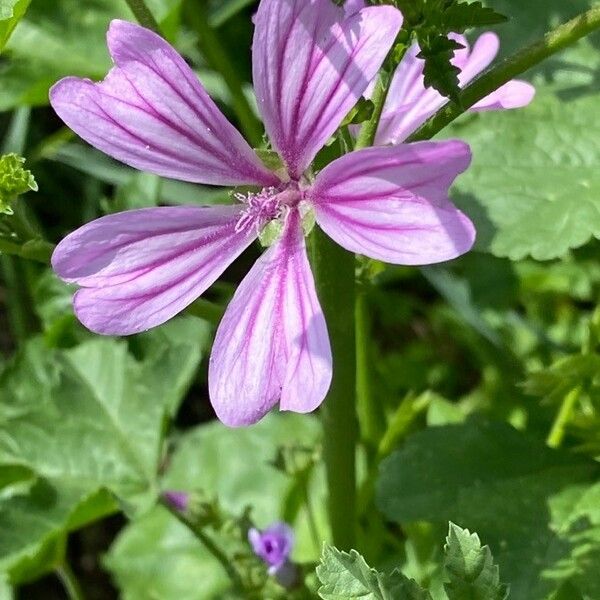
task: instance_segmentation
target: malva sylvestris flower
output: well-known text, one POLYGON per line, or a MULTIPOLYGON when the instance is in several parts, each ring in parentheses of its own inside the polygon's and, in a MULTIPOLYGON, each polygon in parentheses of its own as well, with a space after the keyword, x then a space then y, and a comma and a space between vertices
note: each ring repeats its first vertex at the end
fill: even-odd
POLYGON ((274 575, 285 569, 286 565, 289 565, 289 558, 293 548, 295 539, 294 533, 290 526, 282 522, 276 522, 262 532, 255 528, 251 528, 248 532, 248 539, 255 554, 267 564, 269 574, 274 575))
POLYGON ((209 396, 218 417, 229 426, 253 424, 279 403, 280 409, 305 413, 314 410, 324 399, 332 378, 332 359, 327 329, 306 253, 303 222, 313 217, 324 232, 347 250, 393 264, 420 265, 450 260, 470 250, 476 236, 472 222, 447 199, 450 185, 470 164, 468 145, 455 140, 363 149, 340 157, 314 176, 308 167, 376 75, 402 24, 402 14, 391 6, 366 7, 348 16, 330 0, 262 0, 256 13, 253 47, 253 77, 257 100, 272 147, 279 153, 285 169, 270 171, 212 101, 182 57, 157 34, 125 21, 112 21, 108 34, 108 47, 115 66, 101 83, 75 78, 64 78, 51 89, 51 104, 64 122, 90 144, 128 165, 177 180, 226 186, 254 186, 260 191, 239 195, 236 205, 203 207, 189 206, 146 208, 101 217, 70 234, 58 245, 52 258, 53 268, 62 279, 80 286, 73 299, 75 312, 85 327, 102 334, 130 335, 164 323, 199 297, 271 222, 280 223, 280 237, 262 254, 236 291, 217 330, 209 365, 209 396))

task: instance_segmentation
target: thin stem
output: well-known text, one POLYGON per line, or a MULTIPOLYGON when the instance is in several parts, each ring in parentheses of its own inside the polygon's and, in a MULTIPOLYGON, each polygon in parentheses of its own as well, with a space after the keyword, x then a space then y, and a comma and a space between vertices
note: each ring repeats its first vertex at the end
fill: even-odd
POLYGON ((332 241, 316 228, 313 239, 313 262, 319 297, 327 322, 334 362, 333 381, 327 398, 323 405, 322 420, 324 431, 324 457, 328 487, 328 513, 334 544, 341 549, 351 549, 355 544, 356 504, 356 448, 358 441, 358 430, 355 403, 356 388, 355 373, 355 333, 354 329, 355 257, 332 241))
POLYGON ((364 123, 361 129, 355 145, 356 150, 372 146, 374 144, 379 124, 388 95, 392 76, 382 71, 379 77, 374 91, 371 100, 374 106, 373 113, 370 119, 364 123))
POLYGON ((138 22, 143 26, 160 34, 160 26, 150 10, 147 6, 144 0, 126 0, 129 7, 138 22))
POLYGON ((566 427, 571 418, 578 401, 582 392, 582 387, 578 386, 566 394, 562 402, 558 413, 552 427, 547 439, 547 445, 553 448, 558 448, 562 443, 566 431, 566 427))
POLYGON ((84 595, 80 583, 69 565, 65 562, 57 567, 55 570, 56 576, 60 579, 69 600, 84 600, 85 596, 84 595))
POLYGON ((304 497, 304 501, 306 509, 308 525, 316 552, 320 552, 322 543, 322 539, 319 533, 314 508, 310 496, 308 476, 302 476, 301 486, 304 497))
POLYGON ((193 535, 200 541, 209 552, 221 565, 231 580, 234 587, 237 591, 242 591, 244 587, 243 581, 240 575, 228 557, 208 535, 195 523, 183 513, 172 506, 165 500, 161 498, 160 503, 179 521, 190 530, 193 535))
POLYGON ((442 108, 408 138, 408 142, 430 139, 475 104, 506 83, 561 50, 571 45, 600 27, 600 7, 594 7, 570 21, 557 27, 548 33, 540 40, 514 54, 487 71, 459 93, 459 103, 449 103, 442 108))
POLYGON ((220 73, 231 94, 232 107, 240 123, 241 128, 251 145, 258 147, 262 141, 262 127, 254 113, 244 93, 243 84, 225 46, 221 42, 219 37, 212 28, 208 20, 208 11, 205 0, 192 2, 188 1, 186 5, 186 18, 199 35, 199 44, 206 59, 213 68, 220 73))

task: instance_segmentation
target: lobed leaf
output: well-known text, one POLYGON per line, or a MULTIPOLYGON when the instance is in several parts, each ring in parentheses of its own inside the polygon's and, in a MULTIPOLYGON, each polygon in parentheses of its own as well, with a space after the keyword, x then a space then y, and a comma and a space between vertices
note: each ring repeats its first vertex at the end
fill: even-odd
POLYGON ((340 551, 334 547, 328 545, 324 545, 320 564, 317 568, 317 575, 322 585, 318 591, 320 597, 324 600, 350 600, 354 599, 369 600, 431 600, 430 593, 423 589, 413 580, 408 578, 397 569, 388 574, 377 571, 369 567, 364 559, 356 550, 352 550, 348 553, 340 551))

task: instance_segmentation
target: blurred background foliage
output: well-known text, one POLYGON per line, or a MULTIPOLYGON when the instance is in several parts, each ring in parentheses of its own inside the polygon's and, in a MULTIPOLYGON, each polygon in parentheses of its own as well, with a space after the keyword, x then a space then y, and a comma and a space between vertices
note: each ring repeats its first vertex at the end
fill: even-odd
MULTIPOLYGON (((597 309, 600 287, 600 37, 590 37, 526 74, 539 90, 535 102, 524 110, 464 116, 442 135, 462 137, 473 146, 474 164, 454 188, 455 200, 475 220, 479 234, 476 251, 450 264, 419 269, 382 267, 361 282, 361 302, 371 333, 358 349, 371 374, 364 391, 376 399, 378 414, 360 414, 364 437, 361 455, 360 551, 371 566, 401 569, 443 599, 442 547, 449 520, 478 534, 491 549, 515 600, 600 599, 600 313, 597 309)), ((125 339, 97 338, 76 322, 70 307, 71 290, 58 281, 46 265, 3 254, 0 265, 0 598, 61 599, 77 575, 86 598, 145 600, 233 598, 223 569, 188 529, 156 501, 162 489, 191 490, 221 516, 209 522, 213 536, 235 558, 246 552, 237 527, 247 515, 261 528, 281 517, 294 525, 299 539, 293 559, 308 564, 317 562, 327 531, 323 476, 319 462, 320 428, 315 417, 274 414, 249 430, 228 430, 213 420, 206 389, 206 360, 216 322, 187 313, 155 331, 125 339)), ((0 21, 0 46, 9 40, 0 57, 0 144, 2 152, 24 155, 40 189, 20 198, 17 206, 40 237, 53 243, 81 224, 105 213, 157 204, 227 202, 229 191, 169 181, 119 165, 75 138, 48 108, 48 89, 58 78, 71 74, 100 80, 110 67, 104 36, 111 18, 133 19, 124 0, 0 0, 0 10, 14 8, 14 18, 0 21)), ((253 0, 147 0, 168 39, 185 55, 212 96, 234 122, 231 89, 215 66, 224 55, 239 85, 252 104, 250 70, 253 0), (214 31, 217 46, 207 49, 194 26, 199 14, 214 31)), ((588 0, 490 0, 486 3, 511 19, 496 28, 508 54, 589 6, 588 0)), ((207 295, 223 305, 259 249, 251 248, 207 295)), ((265 572, 259 564, 250 566, 260 597, 280 597, 284 590, 264 591, 265 572)))

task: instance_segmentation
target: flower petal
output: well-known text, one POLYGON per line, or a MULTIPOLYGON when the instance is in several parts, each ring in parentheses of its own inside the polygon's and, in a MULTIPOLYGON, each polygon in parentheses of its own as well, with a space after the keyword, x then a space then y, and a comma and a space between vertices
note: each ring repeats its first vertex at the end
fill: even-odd
POLYGON ((292 177, 300 176, 363 93, 379 69, 401 26, 402 16, 395 8, 386 6, 365 8, 346 18, 342 9, 329 0, 262 0, 258 8, 253 47, 253 73, 257 99, 271 142, 283 158, 292 177))
POLYGON ((312 275, 308 261, 298 212, 294 210, 289 214, 281 239, 262 255, 238 288, 217 331, 209 366, 209 391, 212 404, 220 420, 230 426, 240 426, 255 423, 279 402, 281 410, 308 412, 314 410, 324 399, 331 382, 331 352, 325 320, 317 298, 312 275))
POLYGON ((50 92, 51 104, 63 121, 86 141, 107 154, 133 167, 175 179, 206 184, 227 185, 249 184, 274 185, 279 181, 262 163, 237 130, 230 124, 207 94, 193 72, 176 50, 156 34, 135 24, 117 20, 112 22, 106 38, 115 66, 101 83, 72 77, 59 81, 50 92))
POLYGON ((469 146, 459 141, 445 141, 398 145, 394 147, 369 148, 348 154, 330 164, 317 177, 313 187, 308 193, 315 207, 317 224, 334 240, 348 250, 393 264, 416 265, 432 264, 454 258, 468 251, 474 242, 475 232, 472 223, 448 199, 448 189, 458 174, 466 169, 470 161, 469 146))
MULTIPOLYGON (((407 52, 396 72, 393 79, 377 133, 376 142, 379 145, 402 142, 440 108, 449 101, 434 89, 425 87, 423 73, 424 61, 418 57, 421 48, 415 43, 407 52)), ((479 37, 471 49, 467 40, 464 36, 456 34, 450 36, 465 47, 455 52, 453 64, 460 69, 459 82, 461 88, 467 85, 486 68, 491 64, 498 52, 500 43, 497 34, 488 31, 479 37)), ((474 106, 471 110, 476 111, 517 108, 530 104, 535 94, 535 88, 524 81, 515 80, 508 83, 474 106)))
POLYGON ((251 243, 255 236, 251 230, 236 232, 235 227, 240 215, 240 208, 233 206, 211 207, 180 207, 150 208, 128 211, 103 217, 87 224, 69 235, 57 247, 52 258, 53 269, 63 280, 83 286, 74 296, 75 311, 82 324, 100 334, 125 335, 136 333, 161 324, 177 314, 204 292, 236 257, 251 243))
POLYGON ((519 108, 524 107, 530 104, 534 98, 536 91, 534 86, 527 82, 519 80, 514 80, 505 84, 472 107, 470 111, 484 111, 519 108))

